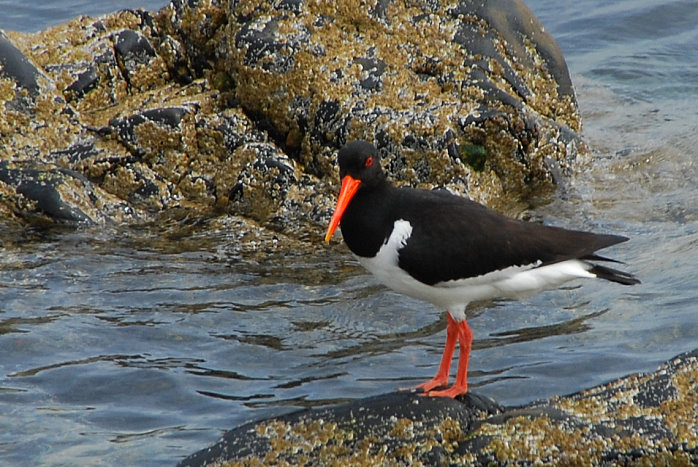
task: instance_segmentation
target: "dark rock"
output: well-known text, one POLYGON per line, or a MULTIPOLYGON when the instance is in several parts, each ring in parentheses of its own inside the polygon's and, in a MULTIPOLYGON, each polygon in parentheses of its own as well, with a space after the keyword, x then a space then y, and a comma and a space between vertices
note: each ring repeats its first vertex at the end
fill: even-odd
POLYGON ((27 58, 10 40, 4 32, 0 31, 0 75, 15 81, 17 85, 27 90, 32 97, 38 94, 40 87, 37 80, 41 73, 27 58))
MULTIPOLYGON (((534 69, 535 65, 531 60, 531 56, 525 52, 527 46, 525 42, 527 38, 531 40, 536 50, 547 64, 547 70, 552 74, 561 95, 574 97, 574 91, 571 80, 567 71, 564 57, 552 38, 545 32, 543 27, 522 2, 512 2, 508 0, 474 0, 470 1, 461 1, 450 13, 455 16, 464 16, 471 15, 477 18, 483 18, 497 34, 504 39, 507 48, 513 50, 512 54, 523 60, 524 68, 534 69)), ((489 44, 479 43, 486 49, 479 49, 482 56, 487 57, 494 56, 487 52, 492 50, 489 44)), ((459 39, 468 41, 467 37, 474 37, 470 35, 461 35, 459 39)), ((502 66, 507 66, 503 62, 499 61, 502 66)))
POLYGON ((126 29, 115 34, 114 39, 114 49, 116 53, 116 58, 126 82, 130 84, 131 78, 131 74, 137 72, 141 66, 148 66, 158 56, 150 42, 141 32, 126 29))
POLYGON ((229 198, 231 202, 235 207, 235 211, 256 220, 271 220, 291 189, 298 181, 294 168, 290 159, 275 146, 267 143, 251 143, 242 146, 237 154, 242 155, 246 158, 253 158, 241 171, 235 184, 230 191, 229 198))
POLYGON ((155 19, 161 34, 167 41, 162 41, 158 51, 162 55, 169 55, 170 70, 176 71, 174 76, 189 76, 194 79, 201 78, 209 71, 223 69, 222 65, 226 59, 226 49, 224 45, 226 40, 229 4, 228 0, 213 0, 206 2, 200 2, 196 0, 173 0, 159 12, 155 19))
POLYGON ((567 396, 556 397, 548 401, 532 404, 522 409, 510 409, 488 420, 470 437, 468 443, 478 446, 477 463, 532 463, 536 461, 588 465, 608 465, 612 463, 640 462, 649 465, 690 465, 698 462, 698 427, 695 408, 698 403, 698 349, 675 357, 652 373, 631 375, 612 382, 567 396), (651 392, 652 404, 648 404, 642 395, 651 392))
POLYGON ((462 1, 455 7, 444 7, 438 2, 424 2, 412 8, 396 2, 381 2, 373 9, 350 6, 304 4, 292 14, 271 4, 257 4, 254 8, 243 2, 231 4, 231 35, 228 73, 237 78, 236 97, 246 111, 267 126, 269 134, 280 147, 287 149, 287 141, 301 141, 299 154, 288 152, 312 174, 322 178, 332 171, 335 156, 331 149, 340 147, 347 139, 360 137, 373 140, 384 153, 395 178, 415 184, 447 187, 477 198, 472 186, 488 186, 481 195, 496 198, 499 189, 508 193, 522 193, 554 183, 545 158, 551 157, 559 161, 559 172, 564 174, 573 160, 579 124, 569 78, 558 84, 554 78, 568 73, 554 41, 521 2, 509 0, 496 2, 462 1), (448 152, 453 143, 460 146, 479 145, 491 156, 472 166, 448 152), (494 175, 502 182, 499 188, 479 179, 494 175), (411 140, 423 141, 418 150, 400 143, 411 140), (327 104, 341 101, 338 110, 327 104))
POLYGON ((304 0, 280 0, 278 4, 277 8, 281 10, 286 10, 297 14, 301 12, 302 7, 304 0))
POLYGON ((122 141, 136 157, 141 157, 147 153, 147 149, 138 146, 138 131, 140 126, 149 123, 164 129, 166 131, 178 130, 183 116, 191 110, 184 107, 167 107, 151 109, 131 115, 127 117, 120 117, 112 120, 108 123, 116 132, 122 141))
POLYGON ((0 182, 14 188, 16 194, 6 201, 13 203, 14 211, 31 222, 43 222, 52 221, 87 224, 104 223, 107 216, 117 219, 116 212, 120 211, 125 215, 136 215, 127 204, 102 196, 106 204, 100 211, 94 207, 93 201, 102 195, 95 186, 79 173, 70 170, 57 168, 44 170, 27 168, 23 169, 9 168, 7 163, 0 163, 0 182))
POLYGON ((117 53, 117 57, 121 58, 125 62, 135 61, 141 64, 148 64, 156 55, 155 51, 146 37, 142 34, 136 31, 126 29, 116 34, 114 40, 114 46, 117 53))
MULTIPOLYGON (((270 22, 265 24, 262 29, 257 29, 256 24, 250 23, 245 24, 237 33, 235 43, 236 47, 242 48, 246 48, 245 59, 246 65, 254 65, 260 60, 273 53, 281 49, 281 45, 274 41, 274 34, 278 24, 274 22, 270 22)), ((275 71, 284 71, 283 67, 275 71)), ((266 65, 268 70, 271 65, 266 65)))
POLYGON ((66 92, 71 93, 80 97, 97 85, 99 79, 96 67, 90 64, 85 71, 79 73, 76 80, 66 88, 66 92))
POLYGON ((14 186, 17 192, 22 195, 29 201, 35 203, 36 209, 58 220, 82 222, 88 221, 89 217, 81 211, 63 200, 58 190, 59 186, 64 182, 65 176, 74 176, 78 179, 82 177, 77 174, 64 171, 54 171, 44 172, 36 170, 13 170, 0 166, 0 180, 7 184, 14 186))
POLYGON ((414 392, 394 392, 327 408, 303 410, 271 419, 247 424, 228 432, 219 443, 184 460, 179 466, 197 466, 249 459, 265 459, 272 463, 329 463, 336 461, 354 462, 363 465, 398 462, 403 463, 423 462, 430 464, 436 460, 449 458, 448 451, 452 451, 455 438, 473 429, 474 420, 498 413, 502 409, 494 401, 475 394, 468 394, 460 400, 424 397, 414 392))
POLYGON ((71 166, 89 158, 93 158, 101 153, 95 148, 94 141, 82 141, 68 148, 54 151, 50 154, 50 159, 54 160, 59 159, 66 159, 71 166))
POLYGON ((356 58, 354 61, 355 64, 359 64, 368 75, 365 79, 360 82, 361 87, 368 91, 380 91, 381 77, 387 66, 382 60, 371 58, 356 58))

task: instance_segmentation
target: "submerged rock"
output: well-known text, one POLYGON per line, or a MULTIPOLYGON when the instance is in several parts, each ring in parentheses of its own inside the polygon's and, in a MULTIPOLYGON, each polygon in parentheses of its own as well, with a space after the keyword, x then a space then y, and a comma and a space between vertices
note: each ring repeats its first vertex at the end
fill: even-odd
POLYGON ((378 0, 366 2, 270 2, 215 0, 196 1, 175 0, 158 12, 127 10, 97 18, 81 17, 37 34, 0 33, 0 137, 4 176, 0 178, 0 213, 7 222, 137 222, 154 219, 169 210, 188 210, 192 216, 241 215, 280 233, 307 237, 329 218, 336 188, 335 152, 349 139, 369 139, 384 153, 388 172, 399 182, 424 187, 446 187, 490 204, 519 200, 538 190, 549 188, 578 161, 580 121, 568 72, 560 50, 520 0, 429 2, 418 4, 378 0), (49 184, 41 190, 27 189, 39 173, 48 174, 49 184), (66 196, 59 187, 70 187, 74 195, 66 196))
POLYGON ((678 356, 650 374, 636 374, 568 396, 563 396, 521 407, 503 408, 488 398, 469 393, 456 400, 444 398, 430 398, 409 392, 400 392, 362 399, 334 407, 305 410, 244 425, 230 431, 216 445, 198 452, 181 462, 180 466, 229 465, 442 465, 531 465, 537 463, 572 465, 696 465, 698 457, 698 350, 678 356))

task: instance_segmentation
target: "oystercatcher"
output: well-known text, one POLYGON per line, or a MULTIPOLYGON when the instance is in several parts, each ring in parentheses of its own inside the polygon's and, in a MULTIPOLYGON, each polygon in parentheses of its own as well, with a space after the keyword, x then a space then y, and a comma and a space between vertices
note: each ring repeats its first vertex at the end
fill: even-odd
POLYGON ((454 195, 444 190, 426 191, 406 187, 396 188, 389 183, 381 168, 379 151, 366 141, 352 141, 341 148, 338 156, 341 190, 325 238, 328 243, 340 222, 344 240, 361 264, 386 286, 400 293, 430 302, 447 310, 448 325, 445 348, 437 374, 433 379, 417 386, 430 396, 456 397, 467 392, 467 368, 473 334, 466 321, 465 309, 469 302, 504 297, 514 298, 557 286, 572 279, 596 277, 625 285, 640 283, 632 274, 601 265, 596 262, 619 262, 594 254, 598 250, 626 241, 627 237, 570 230, 512 219, 468 199, 454 195), (461 347, 455 384, 448 389, 434 390, 448 384, 451 363, 457 341, 461 347))

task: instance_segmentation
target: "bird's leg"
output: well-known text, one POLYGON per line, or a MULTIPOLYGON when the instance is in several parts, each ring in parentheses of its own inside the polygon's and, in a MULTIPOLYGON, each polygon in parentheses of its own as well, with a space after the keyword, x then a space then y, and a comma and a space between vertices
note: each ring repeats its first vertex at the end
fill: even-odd
MULTIPOLYGON (((431 391, 426 395, 441 397, 449 397, 453 398, 466 393, 468 389, 467 380, 467 375, 469 356, 473 336, 470 328, 466 321, 457 321, 453 320, 453 327, 455 328, 458 338, 460 349, 458 369, 455 384, 451 387, 447 389, 438 391, 431 391)), ((451 325, 451 318, 449 314, 449 328, 451 325)))
POLYGON ((428 381, 417 386, 417 388, 422 388, 425 394, 426 393, 437 387, 447 386, 448 382, 451 363, 457 340, 459 339, 459 334, 456 322, 447 311, 448 324, 447 327, 447 337, 445 346, 439 369, 435 377, 428 381))

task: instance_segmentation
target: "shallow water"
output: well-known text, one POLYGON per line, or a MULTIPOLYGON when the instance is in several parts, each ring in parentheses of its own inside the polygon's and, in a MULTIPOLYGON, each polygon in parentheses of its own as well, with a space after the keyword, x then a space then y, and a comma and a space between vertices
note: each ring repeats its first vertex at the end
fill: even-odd
MULTIPOLYGON (((276 252, 242 252, 234 247, 234 232, 208 222, 188 225, 97 230, 0 231, 0 464, 168 465, 216 441, 223 431, 250 419, 381 393, 429 379, 436 370, 445 336, 443 311, 380 288, 336 241, 311 256, 276 252)), ((527 2, 558 41, 571 68, 585 122, 585 138, 597 149, 591 169, 582 171, 548 199, 534 200, 528 216, 557 225, 620 233, 632 240, 605 252, 628 263, 626 267, 644 282, 634 288, 587 280, 519 302, 501 301, 472 308, 468 313, 475 337, 470 376, 473 390, 507 404, 520 404, 557 394, 569 393, 636 371, 651 371, 662 361, 698 345, 698 207, 698 169, 694 161, 698 144, 698 50, 698 11, 691 2, 622 1, 618 2, 538 0, 527 2)), ((66 19, 96 6, 83 2, 46 2, 39 7, 0 1, 12 24, 0 17, 0 26, 33 31, 56 22, 55 11, 68 12, 66 19)), ((103 2, 102 12, 118 2, 103 2)), ((143 6, 159 6, 164 2, 143 2, 143 6)))

